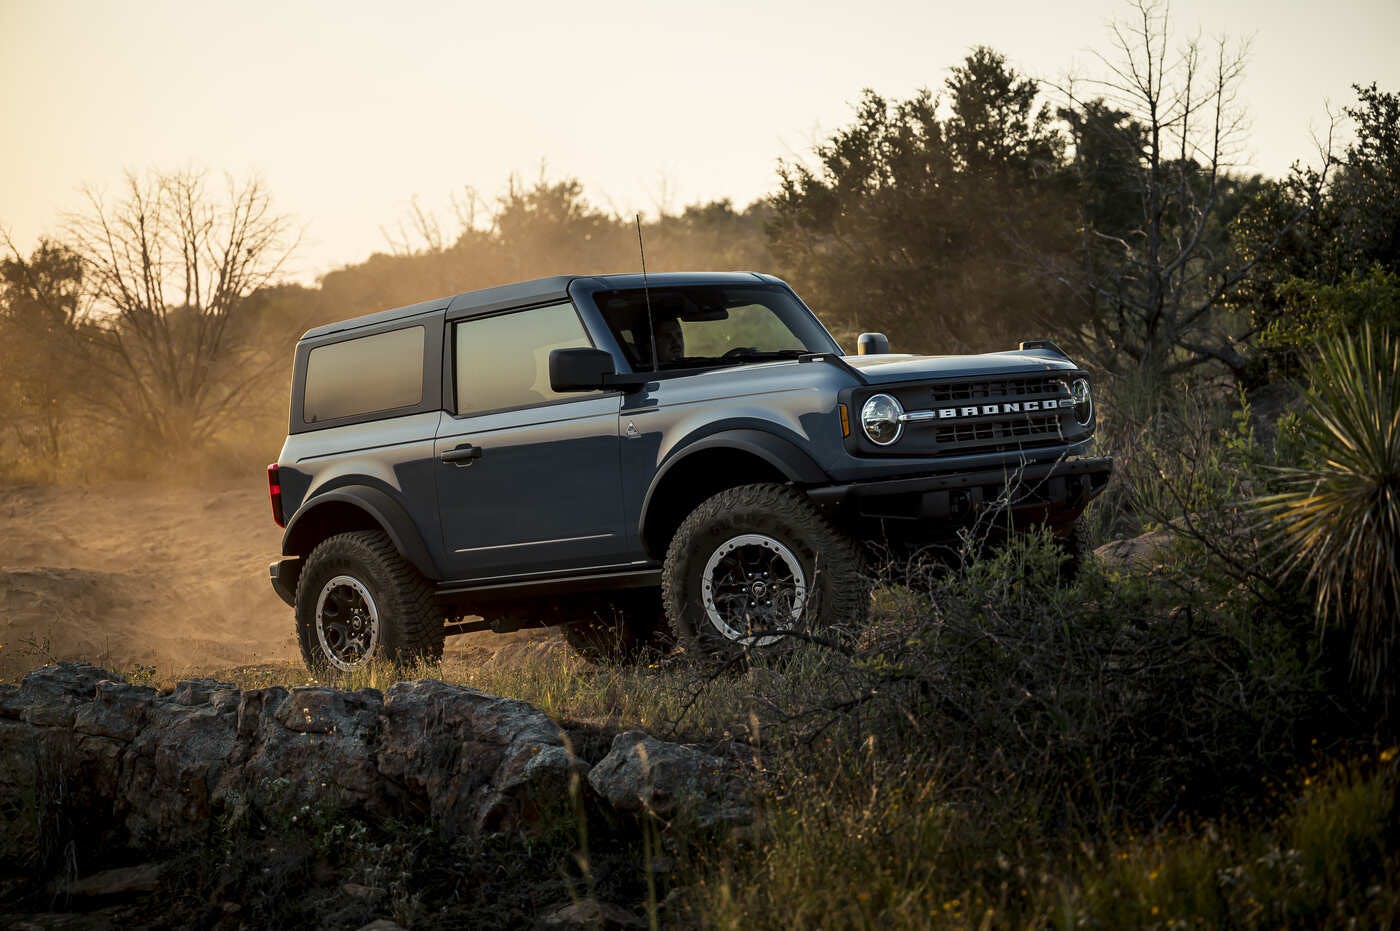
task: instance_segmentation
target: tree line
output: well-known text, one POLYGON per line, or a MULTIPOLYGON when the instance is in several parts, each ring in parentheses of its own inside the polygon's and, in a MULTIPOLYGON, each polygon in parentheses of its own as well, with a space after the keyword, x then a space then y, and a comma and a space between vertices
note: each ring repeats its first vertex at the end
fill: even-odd
MULTIPOLYGON (((848 345, 860 330, 885 330, 899 351, 946 352, 1003 349, 1021 337, 1051 335, 1104 373, 1158 385, 1198 372, 1222 373, 1246 388, 1297 369, 1299 353, 1319 334, 1351 331, 1364 322, 1400 326, 1400 94, 1361 84, 1344 110, 1346 145, 1326 141, 1282 179, 1242 173, 1231 164, 1243 144, 1237 93, 1245 56, 1226 42, 1174 44, 1164 10, 1144 1, 1116 31, 1100 80, 1052 87, 1028 77, 990 47, 973 49, 939 88, 892 100, 866 90, 852 118, 803 159, 781 163, 773 195, 743 209, 724 199, 650 217, 643 225, 651 269, 764 269, 788 279, 848 345)), ((90 194, 85 208, 26 254, 7 238, 0 266, 0 412, 4 463, 20 473, 60 470, 103 435, 146 448, 268 456, 282 430, 291 342, 307 326, 445 294, 548 274, 629 271, 639 266, 633 218, 598 208, 576 179, 515 180, 489 205, 469 189, 449 221, 414 209, 383 252, 323 276, 314 288, 278 282, 296 230, 260 183, 187 172, 131 174, 115 200, 90 194)))

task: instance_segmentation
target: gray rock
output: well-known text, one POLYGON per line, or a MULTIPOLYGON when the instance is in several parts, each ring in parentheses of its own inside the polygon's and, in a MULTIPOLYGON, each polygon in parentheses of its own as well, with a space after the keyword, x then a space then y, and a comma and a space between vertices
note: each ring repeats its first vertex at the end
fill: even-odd
POLYGON ((734 762, 635 732, 617 738, 606 758, 591 775, 550 717, 526 703, 432 680, 399 683, 383 694, 373 689, 350 692, 318 687, 241 690, 216 680, 186 680, 167 696, 86 664, 60 664, 31 672, 18 689, 0 689, 0 808, 40 794, 58 798, 92 828, 92 843, 174 844, 206 837, 211 821, 255 810, 300 817, 306 807, 365 816, 429 821, 446 836, 550 829, 578 803, 597 804, 576 791, 585 776, 607 803, 624 811, 711 826, 745 824, 752 818, 749 790, 740 768, 734 762))
POLYGON ((538 825, 544 810, 567 800, 570 776, 580 765, 567 750, 558 726, 546 715, 525 702, 497 697, 472 689, 430 680, 394 684, 386 695, 378 763, 379 771, 427 800, 433 820, 451 834, 474 830, 498 832, 538 825))
POLYGON ((5 683, 0 685, 0 719, 19 719, 24 706, 19 699, 19 686, 5 683))
POLYGON ((241 774, 245 782, 263 787, 264 801, 291 807, 307 805, 328 805, 388 814, 390 786, 377 769, 375 757, 383 701, 377 691, 339 692, 324 688, 264 689, 260 702, 241 704, 238 713, 240 737, 247 731, 244 747, 247 753, 241 774), (248 718, 255 706, 260 714, 255 723, 248 718))
POLYGON ((134 739, 147 722, 148 714, 157 693, 153 688, 107 679, 97 682, 92 701, 78 707, 74 717, 74 729, 81 733, 129 741, 134 739))
POLYGON ((1162 564, 1175 538, 1175 534, 1169 530, 1157 530, 1132 538, 1111 541, 1100 546, 1094 550, 1094 555, 1108 567, 1121 569, 1152 569, 1162 564))
POLYGON ((177 683, 172 696, 173 700, 178 704, 190 706, 200 705, 208 703, 211 695, 216 692, 235 688, 233 684, 209 678, 200 678, 191 680, 184 680, 177 683))
POLYGON ((163 863, 148 863, 143 865, 106 870, 68 882, 57 891, 74 898, 113 898, 155 892, 165 868, 163 863))
POLYGON ((751 789, 738 763, 688 746, 659 740, 640 731, 629 731, 615 737, 608 755, 590 770, 588 778, 593 789, 617 810, 671 821, 681 817, 701 828, 747 825, 754 819, 751 789))
POLYGON ((558 908, 541 917, 536 924, 540 928, 563 929, 607 929, 611 931, 615 929, 643 929, 649 926, 646 921, 623 908, 591 898, 587 898, 558 908))
POLYGON ((225 689, 219 689, 210 693, 209 700, 210 705, 219 713, 235 713, 241 700, 241 692, 236 688, 230 687, 225 689))
POLYGON ((90 700, 98 683, 104 679, 120 679, 115 675, 86 663, 63 662, 54 665, 42 667, 27 674, 21 682, 17 699, 23 705, 22 718, 28 723, 39 726, 71 726, 78 703, 90 700))
POLYGON ((288 731, 332 735, 363 736, 373 729, 378 720, 383 701, 381 693, 373 689, 356 692, 344 692, 322 687, 301 687, 293 689, 277 711, 277 721, 288 731))
POLYGON ((550 802, 566 796, 567 782, 577 767, 553 721, 529 705, 435 682, 407 683, 395 690, 392 710, 378 691, 343 692, 324 688, 240 690, 215 680, 189 680, 167 697, 92 667, 70 664, 40 669, 3 695, 7 714, 0 718, 0 800, 16 798, 42 783, 57 791, 57 779, 112 821, 112 829, 131 840, 175 842, 200 836, 212 818, 251 806, 272 807, 328 806, 367 815, 432 817, 446 834, 531 828, 550 802))

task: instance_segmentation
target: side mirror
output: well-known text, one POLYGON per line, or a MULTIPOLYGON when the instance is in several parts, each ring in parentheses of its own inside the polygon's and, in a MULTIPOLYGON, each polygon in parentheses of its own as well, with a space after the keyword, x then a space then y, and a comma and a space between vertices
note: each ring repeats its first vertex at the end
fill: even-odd
POLYGON ((592 391, 606 387, 605 382, 617 372, 612 356, 606 351, 594 348, 553 349, 549 356, 549 372, 551 389, 556 392, 592 391))
POLYGON ((885 334, 876 332, 865 332, 858 337, 857 350, 857 355, 889 354, 891 350, 889 341, 885 334))

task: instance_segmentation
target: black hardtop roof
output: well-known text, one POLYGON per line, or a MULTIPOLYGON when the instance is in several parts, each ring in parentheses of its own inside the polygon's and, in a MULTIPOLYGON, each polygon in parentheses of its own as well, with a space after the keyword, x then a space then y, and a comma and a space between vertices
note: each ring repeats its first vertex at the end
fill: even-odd
MULTIPOLYGON (((323 325, 306 331, 300 339, 305 340, 442 310, 468 315, 506 309, 512 306, 566 299, 569 286, 577 280, 586 279, 596 282, 604 290, 642 288, 643 276, 637 273, 586 276, 568 275, 549 277, 472 291, 377 312, 323 325)), ((647 284, 652 287, 669 287, 711 284, 780 283, 778 278, 753 272, 670 272, 647 275, 647 284)))

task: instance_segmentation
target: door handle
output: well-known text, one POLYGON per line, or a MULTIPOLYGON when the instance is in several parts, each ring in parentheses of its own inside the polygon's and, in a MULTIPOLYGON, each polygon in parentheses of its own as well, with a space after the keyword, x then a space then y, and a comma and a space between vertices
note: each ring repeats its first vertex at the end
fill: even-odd
POLYGON ((470 444, 464 444, 442 453, 439 458, 442 462, 462 466, 469 465, 476 460, 480 459, 482 455, 482 448, 470 444))

